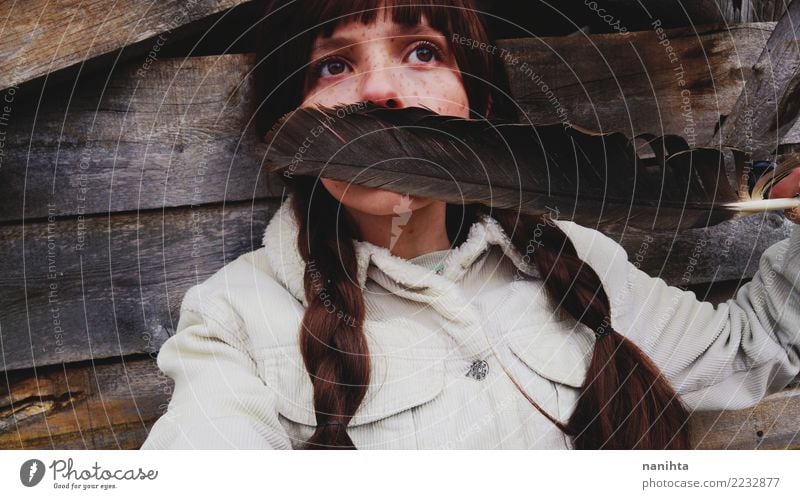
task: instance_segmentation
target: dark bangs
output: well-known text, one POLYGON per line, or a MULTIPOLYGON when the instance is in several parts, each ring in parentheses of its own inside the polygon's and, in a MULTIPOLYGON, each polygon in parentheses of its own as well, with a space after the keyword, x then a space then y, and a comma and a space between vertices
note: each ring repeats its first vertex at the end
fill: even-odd
POLYGON ((398 24, 412 26, 419 24, 423 14, 431 26, 439 31, 449 38, 453 32, 466 33, 465 27, 459 30, 454 25, 454 21, 458 22, 459 13, 448 12, 464 7, 462 2, 436 2, 429 0, 356 0, 352 1, 331 1, 315 2, 321 8, 319 13, 310 13, 311 17, 322 20, 328 20, 317 33, 329 38, 340 24, 352 21, 357 21, 365 25, 374 22, 382 7, 386 7, 391 14, 391 20, 398 24))

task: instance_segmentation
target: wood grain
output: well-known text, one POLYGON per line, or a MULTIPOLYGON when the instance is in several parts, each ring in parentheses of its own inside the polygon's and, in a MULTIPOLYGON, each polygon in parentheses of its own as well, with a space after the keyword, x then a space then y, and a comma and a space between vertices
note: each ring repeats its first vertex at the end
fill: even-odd
POLYGON ((763 21, 777 21, 785 10, 784 2, 789 0, 695 0, 691 2, 676 0, 600 0, 599 4, 606 6, 614 12, 620 12, 632 19, 636 17, 641 20, 663 19, 669 26, 685 26, 707 24, 732 25, 736 24, 763 21))
POLYGON ((754 407, 733 411, 711 411, 694 413, 690 421, 690 432, 692 436, 692 447, 698 449, 800 449, 800 386, 794 385, 767 397, 754 407))
POLYGON ((261 144, 249 124, 255 104, 253 80, 249 75, 253 55, 232 55, 160 60, 144 70, 137 65, 121 66, 111 72, 109 80, 82 75, 74 88, 47 87, 41 102, 36 94, 17 97, 4 143, 4 157, 0 157, 0 166, 5 172, 0 188, 0 221, 40 219, 50 216, 85 215, 222 202, 234 202, 282 194, 284 184, 275 176, 270 187, 268 178, 261 170, 261 144))
POLYGON ((0 42, 0 60, 4 69, 0 74, 0 90, 25 82, 160 35, 170 37, 172 31, 205 17, 241 4, 245 0, 167 0, 156 2, 119 2, 111 4, 104 0, 67 0, 55 3, 44 0, 31 0, 23 2, 0 2, 0 19, 6 19, 0 42))
MULTIPOLYGON (((693 146, 703 146, 712 138, 721 116, 729 114, 742 90, 744 81, 752 75, 751 67, 758 59, 774 27, 775 23, 755 23, 733 26, 728 30, 710 27, 692 27, 667 30, 660 34, 652 26, 646 31, 619 34, 498 40, 498 47, 511 53, 505 60, 512 94, 527 119, 534 123, 568 121, 590 129, 605 132, 618 131, 632 137, 644 133, 681 135, 693 146)), ((786 143, 800 142, 800 126, 783 137, 786 143)))
POLYGON ((784 0, 607 0, 556 2, 510 2, 506 0, 477 0, 480 10, 489 12, 486 21, 497 38, 508 38, 538 36, 561 36, 581 33, 615 33, 623 29, 629 32, 648 30, 653 21, 658 20, 667 28, 713 25, 722 28, 740 23, 777 21, 783 12, 784 0))
POLYGON ((43 368, 5 373, 3 382, 0 386, 0 449, 138 449, 157 418, 165 413, 175 383, 157 369, 154 355, 148 355, 51 366, 43 368))
POLYGON ((712 147, 721 144, 738 148, 758 158, 775 151, 784 137, 794 125, 800 113, 800 45, 797 40, 800 35, 800 1, 791 3, 773 31, 768 41, 746 81, 741 93, 731 111, 715 136, 708 142, 712 147))
MULTIPOLYGON (((754 14, 754 21, 776 21, 780 19, 786 11, 787 5, 792 0, 749 0, 754 14)), ((728 2, 733 2, 737 0, 724 0, 728 2)))
POLYGON ((174 331, 184 293, 190 286, 201 282, 227 263, 241 255, 260 247, 265 226, 278 206, 277 199, 257 202, 116 214, 110 217, 87 217, 83 220, 61 219, 32 224, 0 226, 0 301, 3 305, 1 330, 3 352, 0 371, 150 352, 157 349, 174 331))

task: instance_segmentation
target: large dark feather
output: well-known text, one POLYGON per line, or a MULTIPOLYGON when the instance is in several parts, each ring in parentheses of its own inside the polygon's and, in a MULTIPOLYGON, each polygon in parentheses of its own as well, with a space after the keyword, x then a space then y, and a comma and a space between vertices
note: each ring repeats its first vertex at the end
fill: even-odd
MULTIPOLYGON (((638 136, 638 143, 619 133, 599 134, 560 124, 537 125, 470 119, 441 115, 422 107, 391 109, 361 103, 333 108, 317 107, 300 108, 284 116, 268 134, 269 147, 266 159, 268 169, 288 177, 296 175, 317 176, 457 203, 479 203, 498 208, 514 208, 533 215, 558 210, 559 216, 587 226, 631 226, 644 229, 677 229, 712 225, 741 214, 729 204, 749 199, 745 155, 737 150, 692 149, 678 136, 638 136)), ((779 174, 800 164, 797 156, 782 159, 779 174)))

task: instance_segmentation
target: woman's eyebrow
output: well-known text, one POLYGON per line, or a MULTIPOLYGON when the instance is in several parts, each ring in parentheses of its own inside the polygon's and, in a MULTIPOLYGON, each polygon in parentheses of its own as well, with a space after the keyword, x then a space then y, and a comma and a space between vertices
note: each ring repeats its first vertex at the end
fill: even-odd
MULTIPOLYGON (((354 45, 364 40, 341 36, 332 36, 329 38, 319 37, 316 41, 312 50, 312 54, 320 53, 324 54, 335 51, 341 48, 354 45)), ((423 35, 444 37, 439 31, 429 26, 421 24, 410 26, 395 23, 393 27, 385 36, 389 37, 394 36, 408 36, 423 35)))

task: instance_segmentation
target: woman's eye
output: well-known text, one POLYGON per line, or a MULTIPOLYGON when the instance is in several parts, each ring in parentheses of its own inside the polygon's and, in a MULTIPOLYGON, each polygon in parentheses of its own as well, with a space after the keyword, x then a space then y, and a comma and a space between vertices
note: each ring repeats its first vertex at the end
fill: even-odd
POLYGON ((335 76, 346 71, 347 67, 346 63, 338 59, 330 59, 321 61, 315 65, 315 70, 314 72, 316 76, 325 78, 326 77, 335 76))
POLYGON ((434 59, 441 60, 441 51, 432 43, 423 41, 414 48, 410 54, 411 62, 415 62, 426 63, 430 62, 434 59))

